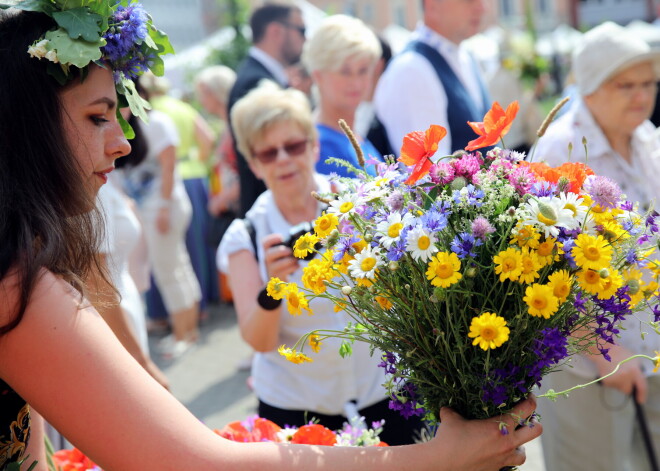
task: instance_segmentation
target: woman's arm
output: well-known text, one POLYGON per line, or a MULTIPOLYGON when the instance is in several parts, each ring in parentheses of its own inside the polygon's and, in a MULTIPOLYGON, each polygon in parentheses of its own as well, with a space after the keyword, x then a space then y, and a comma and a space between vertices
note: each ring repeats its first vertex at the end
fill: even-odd
POLYGON ((199 160, 203 162, 207 162, 212 152, 212 148, 215 140, 215 135, 211 127, 201 115, 197 115, 195 122, 195 134, 198 151, 199 160))
MULTIPOLYGON (((509 415, 484 421, 466 421, 446 409, 441 412, 443 423, 437 437, 429 443, 402 447, 357 449, 353 448, 283 445, 268 443, 247 444, 230 442, 217 436, 149 376, 130 356, 114 337, 105 323, 91 307, 80 309, 77 294, 63 281, 51 273, 44 273, 32 294, 30 304, 19 326, 0 338, 0 357, 13 360, 0 363, 0 376, 73 443, 107 471, 178 470, 280 470, 305 469, 359 471, 367 469, 392 470, 434 470, 495 471, 505 465, 515 465, 524 463, 524 453, 516 448, 542 433, 540 425, 515 431, 516 418, 509 415), (507 435, 500 435, 498 423, 501 419, 511 432, 507 435)), ((515 414, 526 418, 534 409, 534 399, 529 399, 516 407, 515 414)), ((5 321, 6 312, 0 312, 0 320, 5 321)))
POLYGON ((174 175, 176 164, 176 148, 173 146, 167 146, 158 156, 161 167, 161 191, 160 195, 161 201, 161 205, 158 210, 156 221, 156 226, 159 232, 163 234, 169 232, 170 223, 171 201, 174 184, 174 175))

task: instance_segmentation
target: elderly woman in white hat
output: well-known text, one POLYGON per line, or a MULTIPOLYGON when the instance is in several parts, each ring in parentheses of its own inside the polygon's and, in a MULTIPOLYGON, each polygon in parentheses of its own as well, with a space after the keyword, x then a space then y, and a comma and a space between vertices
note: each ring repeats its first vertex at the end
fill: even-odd
MULTIPOLYGON (((609 177, 617 182, 630 201, 638 201, 642 210, 654 200, 660 201, 660 185, 656 182, 660 171, 660 142, 655 128, 649 120, 655 101, 660 67, 660 54, 651 50, 648 44, 617 24, 607 22, 587 32, 573 54, 573 66, 579 97, 569 111, 552 124, 533 150, 534 161, 544 160, 553 167, 567 161, 587 163, 597 174, 609 177)), ((591 387, 574 392, 556 402, 539 401, 544 426, 543 445, 546 466, 549 471, 596 469, 600 471, 643 470, 650 469, 648 455, 635 412, 633 399, 644 406, 655 449, 660 452, 660 377, 652 373, 652 366, 632 361, 622 366, 619 372, 602 382, 602 387, 591 387)), ((578 358, 562 371, 548 376, 544 381, 543 388, 563 390, 611 372, 620 361, 636 353, 654 354, 660 347, 660 336, 651 333, 642 340, 642 323, 637 319, 625 320, 620 339, 609 349, 610 361, 598 354, 578 358)))

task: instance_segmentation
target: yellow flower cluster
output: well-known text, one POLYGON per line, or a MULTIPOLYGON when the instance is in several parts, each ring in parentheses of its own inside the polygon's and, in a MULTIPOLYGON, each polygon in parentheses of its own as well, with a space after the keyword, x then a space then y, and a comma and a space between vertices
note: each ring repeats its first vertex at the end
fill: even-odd
POLYGON ((284 282, 278 278, 274 277, 268 282, 266 289, 268 295, 274 299, 279 300, 286 299, 288 311, 293 315, 300 315, 304 309, 307 311, 309 315, 313 314, 303 293, 299 291, 298 286, 294 283, 288 283, 284 282))
POLYGON ((293 363, 300 364, 307 362, 312 362, 313 360, 309 357, 301 352, 299 352, 294 349, 288 348, 284 345, 283 345, 278 348, 278 353, 283 356, 289 361, 293 363))

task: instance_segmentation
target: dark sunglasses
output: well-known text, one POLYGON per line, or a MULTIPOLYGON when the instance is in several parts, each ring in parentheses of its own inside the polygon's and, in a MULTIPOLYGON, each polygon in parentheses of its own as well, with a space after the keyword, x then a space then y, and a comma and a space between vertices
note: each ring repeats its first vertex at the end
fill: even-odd
POLYGON ((269 148, 258 152, 253 152, 254 158, 265 164, 273 163, 278 157, 280 150, 284 151, 291 157, 295 157, 303 155, 307 149, 309 141, 308 139, 287 143, 281 146, 269 148))
POLYGON ((301 26, 293 24, 286 22, 279 22, 283 25, 291 29, 298 31, 301 35, 301 36, 305 37, 306 29, 304 26, 301 26))

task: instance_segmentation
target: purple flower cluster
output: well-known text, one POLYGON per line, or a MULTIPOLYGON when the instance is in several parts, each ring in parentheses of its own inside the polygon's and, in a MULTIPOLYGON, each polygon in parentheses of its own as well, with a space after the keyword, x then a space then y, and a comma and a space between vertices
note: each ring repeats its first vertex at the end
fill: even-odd
POLYGON ((148 63, 155 58, 140 51, 140 46, 148 34, 147 24, 150 19, 140 3, 135 3, 126 7, 119 5, 109 22, 109 28, 103 37, 106 41, 106 45, 101 49, 105 59, 112 63, 112 67, 115 73, 115 81, 123 75, 132 79, 136 78, 148 69, 148 63))
POLYGON ((584 190, 591 196, 595 204, 605 208, 612 208, 616 206, 621 197, 621 191, 616 183, 610 177, 590 175, 586 179, 583 186, 584 190))
POLYGON ((419 405, 419 397, 417 393, 417 388, 413 383, 405 382, 404 378, 395 376, 398 372, 397 365, 397 358, 392 352, 385 352, 382 357, 382 361, 378 366, 384 368, 386 374, 394 375, 393 381, 394 381, 396 392, 391 394, 389 404, 389 409, 398 411, 401 415, 407 419, 414 415, 421 416, 425 414, 425 409, 419 405))
POLYGON ((477 239, 471 234, 463 232, 457 235, 453 240, 451 244, 451 249, 460 259, 464 259, 468 257, 476 257, 476 252, 473 251, 473 249, 483 244, 482 240, 477 238, 477 239))

